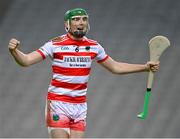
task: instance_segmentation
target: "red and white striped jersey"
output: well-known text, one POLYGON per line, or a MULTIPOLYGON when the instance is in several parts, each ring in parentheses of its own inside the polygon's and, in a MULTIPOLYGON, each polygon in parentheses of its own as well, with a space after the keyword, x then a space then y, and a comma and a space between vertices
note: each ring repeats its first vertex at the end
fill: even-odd
POLYGON ((81 103, 86 102, 87 85, 90 73, 92 60, 94 60, 94 59, 99 63, 105 61, 108 57, 103 48, 100 44, 93 40, 87 39, 89 38, 84 37, 83 40, 74 40, 69 37, 67 33, 66 35, 61 36, 54 39, 48 42, 43 46, 39 49, 36 51, 38 52, 42 55, 43 59, 44 59, 49 56, 52 60, 52 68, 53 76, 50 84, 48 90, 48 99, 53 100, 59 100, 74 103, 81 103))

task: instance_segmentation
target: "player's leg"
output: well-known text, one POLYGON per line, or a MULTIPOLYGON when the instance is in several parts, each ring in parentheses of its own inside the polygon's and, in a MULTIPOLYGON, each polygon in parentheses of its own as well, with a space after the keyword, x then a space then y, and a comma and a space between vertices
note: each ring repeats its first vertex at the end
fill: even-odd
POLYGON ((56 128, 48 127, 49 135, 50 138, 69 138, 70 136, 69 128, 56 128))
POLYGON ((84 133, 86 132, 82 131, 72 130, 70 132, 70 138, 83 138, 84 137, 84 133))
POLYGON ((85 131, 84 133, 84 131, 72 130, 70 130, 70 133, 68 128, 62 129, 64 128, 49 128, 49 137, 52 138, 83 138, 84 136, 85 131))

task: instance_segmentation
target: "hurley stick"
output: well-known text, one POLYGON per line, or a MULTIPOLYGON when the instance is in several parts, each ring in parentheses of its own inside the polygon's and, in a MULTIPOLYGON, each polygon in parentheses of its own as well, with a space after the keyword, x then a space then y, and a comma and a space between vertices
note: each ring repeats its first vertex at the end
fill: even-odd
MULTIPOLYGON (((162 36, 157 36, 153 37, 149 42, 150 56, 150 61, 154 61, 155 62, 159 61, 159 59, 163 52, 170 46, 170 42, 166 37, 162 36)), ((148 77, 147 85, 147 89, 145 95, 143 111, 138 115, 136 116, 141 119, 145 119, 147 117, 148 113, 148 109, 149 101, 151 93, 152 83, 153 85, 154 73, 151 71, 150 70, 148 77)))

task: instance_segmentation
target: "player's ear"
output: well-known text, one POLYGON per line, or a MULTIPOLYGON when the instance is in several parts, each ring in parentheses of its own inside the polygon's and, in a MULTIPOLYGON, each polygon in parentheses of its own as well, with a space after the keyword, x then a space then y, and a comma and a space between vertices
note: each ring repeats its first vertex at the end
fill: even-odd
POLYGON ((70 28, 69 21, 70 20, 64 22, 65 30, 68 32, 70 28))

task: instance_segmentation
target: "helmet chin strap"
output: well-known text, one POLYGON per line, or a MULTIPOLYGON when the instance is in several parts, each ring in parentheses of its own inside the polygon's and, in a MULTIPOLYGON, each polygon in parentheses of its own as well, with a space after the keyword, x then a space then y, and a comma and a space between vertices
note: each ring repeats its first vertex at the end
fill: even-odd
POLYGON ((88 23, 87 30, 86 34, 87 33, 90 31, 90 24, 88 23))

